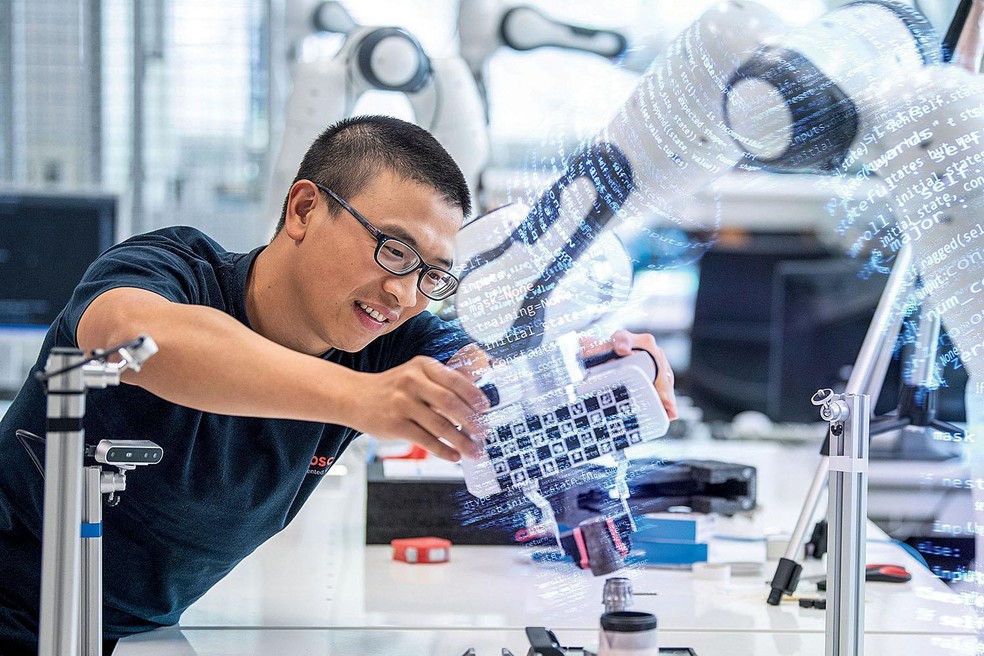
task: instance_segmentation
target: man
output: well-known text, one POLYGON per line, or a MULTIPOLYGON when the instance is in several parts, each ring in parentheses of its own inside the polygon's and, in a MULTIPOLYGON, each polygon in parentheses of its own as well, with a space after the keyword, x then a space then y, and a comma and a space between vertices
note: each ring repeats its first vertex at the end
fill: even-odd
MULTIPOLYGON (((105 439, 150 439, 164 446, 164 461, 141 471, 118 506, 105 509, 105 638, 113 639, 177 622, 182 612, 256 547, 288 525, 331 464, 359 433, 410 441, 449 461, 479 455, 478 427, 471 418, 488 404, 467 373, 445 365, 469 340, 459 331, 423 311, 429 300, 453 293, 456 282, 450 272, 455 235, 471 208, 466 183, 450 156, 424 129, 389 117, 362 117, 343 121, 327 129, 308 150, 288 195, 276 235, 269 245, 247 254, 230 254, 197 230, 179 226, 136 237, 109 250, 92 265, 48 333, 35 370, 41 369, 52 345, 101 350, 144 333, 153 337, 160 349, 138 374, 126 373, 123 386, 89 393, 85 423, 87 443, 105 439)), ((4 562, 0 601, 0 653, 37 650, 43 482, 14 435, 16 429, 45 432, 44 389, 30 377, 0 424, 0 558, 4 562)), ((651 338, 619 333, 615 344, 620 353, 641 345, 655 354, 667 375, 659 387, 671 416, 674 410, 669 368, 651 338)))

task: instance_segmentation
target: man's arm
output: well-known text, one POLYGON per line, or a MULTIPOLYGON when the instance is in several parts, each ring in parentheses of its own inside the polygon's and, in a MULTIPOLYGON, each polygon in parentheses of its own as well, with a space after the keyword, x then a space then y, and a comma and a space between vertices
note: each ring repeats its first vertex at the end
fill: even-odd
POLYGON ((261 336, 219 310, 203 306, 174 303, 150 291, 133 288, 115 288, 100 295, 87 307, 78 324, 77 343, 82 350, 103 349, 146 333, 155 339, 160 351, 138 373, 126 372, 124 381, 139 386, 171 402, 207 412, 232 415, 293 419, 345 425, 380 438, 407 439, 446 459, 457 460, 461 454, 475 455, 479 448, 468 436, 481 432, 471 419, 476 411, 485 408, 485 398, 466 375, 425 357, 418 357, 405 364, 378 374, 361 373, 284 347, 261 336))

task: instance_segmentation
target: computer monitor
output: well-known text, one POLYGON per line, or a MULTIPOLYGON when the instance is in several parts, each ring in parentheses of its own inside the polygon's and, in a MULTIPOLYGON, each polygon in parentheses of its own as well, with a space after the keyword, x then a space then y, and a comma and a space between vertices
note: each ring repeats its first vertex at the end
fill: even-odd
POLYGON ((800 235, 775 235, 751 234, 739 241, 717 243, 701 260, 692 331, 690 364, 686 372, 680 372, 685 391, 709 420, 729 420, 738 413, 749 410, 767 412, 773 303, 772 292, 775 269, 783 262, 791 260, 812 260, 830 256, 830 251, 814 238, 800 235))
POLYGON ((87 267, 115 241, 117 205, 115 196, 90 194, 60 195, 0 190, 0 399, 11 398, 21 386, 37 358, 46 330, 68 300, 87 267))
POLYGON ((0 190, 0 308, 0 327, 48 326, 69 299, 74 288, 90 264, 105 250, 115 243, 117 207, 116 197, 108 195, 57 195, 6 191, 0 190))
MULTIPOLYGON (((783 262, 776 269, 774 280, 767 413, 774 421, 819 421, 818 411, 809 401, 819 388, 830 388, 842 393, 888 279, 887 274, 861 275, 864 261, 842 257, 805 262, 783 262)), ((950 363, 942 373, 944 385, 939 388, 938 417, 950 421, 964 421, 963 395, 967 377, 958 360, 950 363)), ((900 348, 894 355, 875 407, 875 414, 885 414, 896 407, 901 386, 900 360, 908 354, 900 348)), ((944 329, 939 354, 948 351, 948 339, 944 329)))

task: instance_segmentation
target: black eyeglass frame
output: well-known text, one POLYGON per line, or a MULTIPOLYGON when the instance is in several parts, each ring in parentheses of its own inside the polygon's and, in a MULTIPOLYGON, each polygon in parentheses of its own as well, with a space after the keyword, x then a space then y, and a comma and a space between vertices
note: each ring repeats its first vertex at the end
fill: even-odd
POLYGON ((363 226, 377 241, 374 253, 374 259, 377 264, 386 271, 398 276, 404 276, 409 275, 419 270, 417 285, 418 290, 426 297, 432 300, 442 300, 446 299, 455 293, 459 283, 459 279, 449 271, 441 267, 428 264, 417 250, 402 240, 387 234, 376 227, 350 204, 329 188, 316 182, 311 181, 317 188, 328 195, 337 202, 363 226), (383 264, 378 254, 386 241, 394 241, 412 252, 416 257, 418 261, 417 265, 405 271, 396 271, 383 264), (422 288, 422 282, 425 275, 432 270, 437 271, 449 277, 452 281, 448 292, 438 296, 433 295, 422 288))

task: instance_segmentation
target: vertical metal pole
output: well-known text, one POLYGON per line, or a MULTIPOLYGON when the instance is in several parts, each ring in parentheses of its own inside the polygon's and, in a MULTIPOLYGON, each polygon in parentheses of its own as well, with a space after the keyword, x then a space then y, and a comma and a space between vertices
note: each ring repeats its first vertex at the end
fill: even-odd
POLYGON ((14 53, 13 38, 13 8, 11 2, 0 2, 0 180, 9 184, 13 182, 14 141, 14 123, 13 98, 14 90, 13 59, 14 53))
MULTIPOLYGON (((84 436, 82 424, 85 408, 85 387, 81 365, 72 370, 53 377, 47 381, 47 426, 42 556, 39 656, 77 656, 79 645, 80 554, 80 537, 84 436)), ((83 362, 83 353, 77 349, 59 347, 51 349, 45 371, 52 372, 83 362)))
POLYGON ((8 162, 9 181, 15 185, 26 185, 28 180, 27 167, 27 128, 29 117, 26 99, 28 92, 29 77, 27 73, 26 57, 27 43, 25 17, 27 0, 3 3, 7 5, 9 23, 7 33, 10 39, 9 52, 10 56, 9 105, 10 117, 8 133, 10 142, 10 158, 8 162))
POLYGON ((82 95, 84 100, 83 119, 88 128, 86 153, 79 158, 84 166, 79 178, 91 186, 101 185, 103 176, 102 65, 102 0, 87 0, 80 8, 82 23, 81 28, 80 66, 85 83, 82 88, 82 95))
POLYGON ((905 380, 910 386, 931 389, 938 387, 938 382, 935 375, 936 362, 941 326, 940 316, 935 312, 929 310, 924 303, 920 310, 918 325, 918 333, 915 339, 908 369, 906 373, 905 380))
POLYGON ((84 468, 84 489, 81 530, 82 540, 82 557, 81 616, 80 631, 82 651, 83 656, 102 656, 102 498, 101 489, 102 469, 99 465, 84 468))
POLYGON ((864 590, 866 545, 867 477, 870 399, 867 395, 845 394, 839 400, 847 407, 847 417, 843 418, 839 435, 831 434, 829 465, 827 590, 826 643, 826 656, 861 656, 863 652, 864 624, 864 590))
POLYGON ((144 2, 135 2, 131 4, 133 45, 132 60, 132 92, 130 138, 130 168, 131 230, 135 233, 146 232, 144 198, 144 154, 143 129, 145 118, 144 113, 144 83, 146 62, 144 42, 143 9, 144 2))

